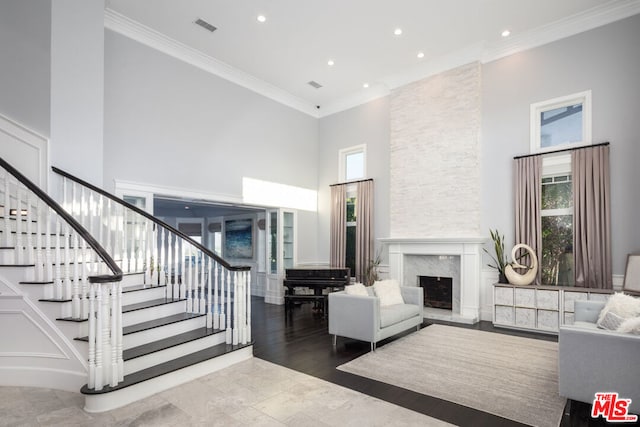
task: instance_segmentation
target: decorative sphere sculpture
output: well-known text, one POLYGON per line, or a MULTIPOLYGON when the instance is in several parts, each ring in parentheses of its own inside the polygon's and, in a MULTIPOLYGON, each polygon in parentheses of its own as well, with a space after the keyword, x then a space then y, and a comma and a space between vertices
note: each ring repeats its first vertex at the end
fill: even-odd
POLYGON ((511 253, 511 257, 515 261, 505 267, 505 274, 510 284, 519 285, 529 285, 534 282, 536 276, 538 271, 538 260, 534 251, 530 246, 521 243, 514 246, 511 253), (516 251, 521 248, 522 248, 528 252, 530 257, 531 263, 530 267, 519 264, 516 260, 516 251), (526 269, 526 273, 522 274, 515 271, 514 268, 519 268, 526 269))

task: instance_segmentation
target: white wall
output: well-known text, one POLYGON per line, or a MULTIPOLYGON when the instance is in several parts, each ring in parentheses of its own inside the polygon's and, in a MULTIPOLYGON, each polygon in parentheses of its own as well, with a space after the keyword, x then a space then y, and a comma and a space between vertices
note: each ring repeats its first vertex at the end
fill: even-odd
POLYGON ((640 251, 640 231, 637 214, 640 210, 640 192, 635 187, 640 180, 640 89, 640 50, 637 45, 640 38, 640 14, 621 21, 544 46, 483 65, 482 76, 482 229, 488 234, 488 228, 497 228, 505 234, 507 246, 512 245, 514 236, 512 157, 529 153, 529 107, 532 103, 591 89, 593 110, 593 143, 610 141, 613 274, 623 274, 627 253, 640 251))
MULTIPOLYGON (((318 230, 317 238, 319 261, 328 264, 329 256, 330 201, 330 185, 339 182, 338 165, 338 154, 340 149, 366 143, 367 149, 367 178, 374 178, 374 238, 389 237, 389 135, 390 131, 389 112, 390 104, 389 97, 384 97, 346 111, 328 116, 320 119, 319 131, 318 180, 319 201, 318 230)), ((376 251, 380 247, 376 241, 376 251)))
MULTIPOLYGON (((318 136, 317 120, 118 34, 107 30, 105 37, 105 116, 104 187, 112 191, 114 179, 199 191, 215 195, 229 195, 239 199, 242 195, 242 176, 312 189, 317 189, 317 166, 316 156, 318 136)), ((301 259, 315 259, 315 244, 308 244, 316 239, 316 222, 300 230, 301 259)))
POLYGON ((50 35, 51 31, 51 0, 32 0, 27 2, 23 1, 0 1, 0 113, 44 136, 49 136, 50 122, 50 73, 51 51, 50 35))
POLYGON ((103 149, 104 29, 104 0, 56 0, 51 3, 51 107, 50 152, 51 164, 94 184, 102 187, 103 169, 102 155, 103 149))

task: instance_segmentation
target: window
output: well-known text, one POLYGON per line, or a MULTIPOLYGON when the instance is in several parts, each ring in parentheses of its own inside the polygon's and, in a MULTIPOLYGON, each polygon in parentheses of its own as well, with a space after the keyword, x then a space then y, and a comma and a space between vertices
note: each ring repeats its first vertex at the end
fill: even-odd
POLYGON ((350 194, 348 194, 346 208, 346 239, 345 262, 345 267, 351 268, 350 269, 351 276, 355 276, 356 272, 356 199, 355 195, 349 198, 350 194))
POLYGON ((343 149, 339 151, 339 181, 343 182, 364 179, 366 176, 366 144, 356 146, 343 149))
POLYGON ((541 268, 541 277, 542 285, 551 286, 574 286, 573 253, 573 203, 571 165, 570 155, 564 155, 543 158, 543 171, 541 195, 542 253, 541 268))
POLYGON ((531 152, 536 153, 586 145, 591 142, 591 91, 583 92, 537 103, 531 105, 531 152))

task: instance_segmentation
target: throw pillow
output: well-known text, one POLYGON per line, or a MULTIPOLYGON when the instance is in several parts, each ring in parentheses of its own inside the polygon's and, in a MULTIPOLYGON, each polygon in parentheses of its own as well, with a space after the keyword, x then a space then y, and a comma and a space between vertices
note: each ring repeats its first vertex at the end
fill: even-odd
POLYGON ((625 319, 621 324, 616 330, 617 332, 630 333, 637 335, 640 335, 640 316, 636 317, 625 319))
POLYGON ((628 318, 640 316, 640 299, 621 293, 614 293, 608 300, 605 306, 601 311, 597 323, 601 323, 608 312, 612 312, 617 315, 623 318, 628 318))
POLYGON ((380 306, 382 307, 399 304, 404 304, 399 284, 396 280, 390 279, 392 280, 386 280, 374 282, 373 286, 375 294, 380 300, 380 306))
POLYGON ((368 295, 367 291, 365 287, 362 283, 354 283, 353 285, 349 285, 345 286, 345 293, 349 295, 365 296, 369 296, 368 295))
POLYGON ((618 329, 619 327, 625 320, 624 318, 617 315, 610 311, 603 317, 602 321, 598 321, 597 326, 598 328, 610 330, 614 331, 618 329))

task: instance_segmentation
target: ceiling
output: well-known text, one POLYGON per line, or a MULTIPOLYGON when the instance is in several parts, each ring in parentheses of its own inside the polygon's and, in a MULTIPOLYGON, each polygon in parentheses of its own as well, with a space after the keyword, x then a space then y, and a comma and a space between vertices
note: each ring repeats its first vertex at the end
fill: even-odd
POLYGON ((534 46, 606 23, 640 11, 637 0, 326 0, 319 1, 304 0, 107 0, 106 27, 116 30, 137 25, 146 31, 137 31, 152 44, 178 42, 179 46, 186 46, 193 61, 208 61, 212 71, 236 82, 310 114, 322 116, 388 93, 391 89, 450 67, 476 60, 492 60, 523 48, 534 46), (218 28, 212 33, 194 24, 199 17, 218 28), (312 80, 321 84, 323 88, 315 89, 306 83, 312 80), (508 38, 500 35, 506 28, 512 33, 508 38), (258 14, 267 18, 263 24, 257 21, 258 14), (402 35, 393 35, 396 28, 402 29, 402 35), (416 57, 420 51, 425 55, 421 58, 416 57), (194 52, 205 53, 197 58, 194 52))
POLYGON ((255 208, 231 205, 225 205, 202 201, 188 199, 156 197, 154 199, 154 216, 161 217, 194 218, 210 218, 239 215, 248 214, 259 212, 265 212, 264 209, 255 208))

